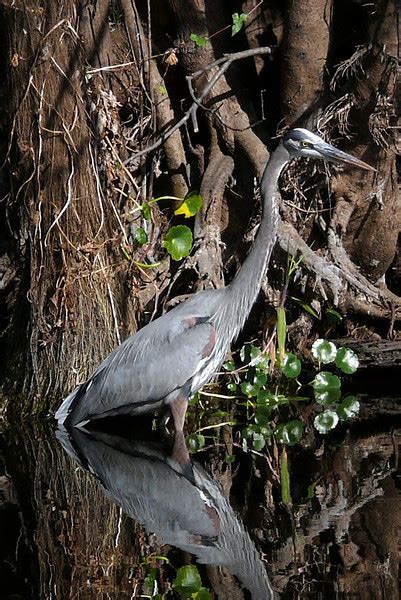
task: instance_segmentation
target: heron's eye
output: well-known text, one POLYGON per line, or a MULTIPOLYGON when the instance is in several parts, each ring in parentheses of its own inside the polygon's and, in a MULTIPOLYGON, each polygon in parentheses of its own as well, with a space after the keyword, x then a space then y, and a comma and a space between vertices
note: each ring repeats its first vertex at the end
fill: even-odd
POLYGON ((304 148, 310 148, 312 147, 312 143, 308 141, 305 140, 300 142, 300 146, 304 148))

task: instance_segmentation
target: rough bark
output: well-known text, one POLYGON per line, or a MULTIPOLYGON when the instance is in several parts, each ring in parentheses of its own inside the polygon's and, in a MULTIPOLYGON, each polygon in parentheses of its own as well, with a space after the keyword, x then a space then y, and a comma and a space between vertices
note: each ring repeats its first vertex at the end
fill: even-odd
POLYGON ((289 0, 287 8, 286 21, 286 28, 283 49, 282 72, 282 110, 283 116, 287 123, 291 124, 299 118, 310 106, 323 89, 323 82, 329 46, 331 38, 330 34, 332 13, 332 0, 289 0))
MULTIPOLYGON (((254 204, 254 176, 260 177, 269 153, 265 143, 286 121, 317 128, 340 146, 378 167, 373 176, 354 171, 330 178, 318 167, 295 162, 282 180, 282 218, 278 241, 284 253, 303 254, 302 268, 308 292, 320 304, 336 305, 356 319, 386 320, 392 337, 397 338, 401 309, 399 273, 394 259, 400 227, 400 205, 393 138, 398 90, 396 79, 398 43, 394 0, 379 0, 374 8, 356 2, 291 0, 284 11, 280 2, 264 4, 248 0, 234 9, 249 14, 240 32, 231 36, 232 9, 224 1, 121 2, 121 12, 111 3, 70 1, 60 6, 36 1, 30 4, 2 2, 7 49, 1 68, 7 79, 7 94, 0 100, 8 137, 1 149, 10 177, 0 181, 3 240, 0 249, 0 294, 10 380, 25 394, 30 392, 29 409, 46 410, 51 395, 39 402, 41 394, 62 395, 85 377, 118 341, 161 311, 173 298, 206 287, 220 287, 230 280, 256 228, 250 218, 254 204), (151 220, 146 220, 139 206, 156 195, 174 194, 179 197, 200 188, 205 203, 193 222, 195 250, 180 266, 170 263, 162 244, 165 232, 176 221, 171 205, 151 206, 151 220), (276 45, 275 51, 229 64, 215 63, 224 53, 257 48, 257 43, 276 45), (145 229, 149 240, 142 246, 135 241, 139 226, 145 229), (221 76, 205 94, 205 89, 219 72, 221 76), (383 284, 383 275, 387 276, 391 290, 383 284), (193 33, 205 43, 193 41, 193 33), (181 118, 182 126, 171 128, 181 118)), ((264 284, 265 295, 271 299, 283 283, 277 279, 264 284)), ((283 252, 274 257, 284 270, 283 252)))

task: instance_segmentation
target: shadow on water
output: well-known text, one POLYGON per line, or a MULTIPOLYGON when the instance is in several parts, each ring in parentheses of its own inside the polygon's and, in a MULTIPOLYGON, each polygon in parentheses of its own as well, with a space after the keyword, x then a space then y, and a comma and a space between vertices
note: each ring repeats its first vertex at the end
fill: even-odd
POLYGON ((280 599, 398 599, 399 591, 401 501, 398 456, 401 428, 393 419, 375 418, 307 448, 290 448, 292 506, 283 506, 271 467, 264 457, 238 451, 228 486, 224 478, 224 460, 217 447, 202 455, 203 467, 195 460, 185 468, 168 458, 169 454, 157 440, 124 438, 106 431, 55 431, 46 423, 4 425, 1 436, 0 517, 2 599, 8 600, 85 598, 116 599, 152 597, 143 582, 151 565, 157 565, 159 591, 167 590, 178 566, 196 561, 204 584, 218 598, 267 600, 272 597, 269 580, 280 599))

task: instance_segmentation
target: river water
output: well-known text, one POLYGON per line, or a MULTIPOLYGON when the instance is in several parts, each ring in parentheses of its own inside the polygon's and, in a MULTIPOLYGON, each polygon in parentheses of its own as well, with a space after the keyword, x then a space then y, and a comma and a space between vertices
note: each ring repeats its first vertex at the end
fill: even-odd
POLYGON ((180 567, 194 562, 211 598, 267 600, 272 597, 287 599, 399 599, 401 531, 401 477, 398 465, 398 452, 401 440, 399 401, 395 398, 364 399, 361 419, 331 436, 315 436, 302 445, 288 449, 291 501, 283 505, 278 470, 280 448, 272 447, 265 453, 246 452, 234 443, 235 462, 228 462, 222 439, 236 440, 228 426, 211 448, 194 455, 191 466, 180 466, 171 460, 169 448, 150 427, 136 426, 135 438, 130 427, 104 431, 58 431, 53 422, 5 423, 1 424, 0 480, 1 598, 6 600, 89 599, 117 599, 175 597, 170 585, 180 567))

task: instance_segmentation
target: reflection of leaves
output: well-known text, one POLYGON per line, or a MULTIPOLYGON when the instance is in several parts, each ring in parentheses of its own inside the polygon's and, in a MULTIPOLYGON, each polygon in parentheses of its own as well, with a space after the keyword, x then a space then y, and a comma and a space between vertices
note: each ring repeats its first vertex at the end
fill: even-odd
POLYGON ((348 348, 342 347, 338 349, 336 358, 335 363, 344 373, 349 374, 353 374, 357 370, 359 365, 359 361, 357 356, 355 352, 348 348))
POLYGON ((207 45, 208 39, 204 37, 200 36, 197 35, 192 33, 190 36, 191 41, 195 42, 195 44, 199 47, 203 47, 207 45))
POLYGON ((286 313, 283 307, 276 308, 277 318, 277 340, 279 357, 280 361, 283 361, 285 354, 286 335, 287 331, 286 318, 286 313))
POLYGON ((290 474, 288 466, 288 460, 287 453, 285 448, 283 448, 280 461, 280 466, 281 488, 281 495, 283 504, 288 506, 292 504, 292 501, 290 487, 290 474))
POLYGON ((327 340, 323 339, 318 339, 313 343, 312 348, 312 355, 320 362, 325 364, 329 363, 334 362, 336 357, 337 351, 335 344, 327 340))
POLYGON ((314 420, 314 425, 318 432, 322 434, 326 434, 331 430, 335 428, 338 423, 339 419, 337 413, 332 410, 326 410, 323 412, 316 416, 314 420))
POLYGON ((294 353, 286 353, 283 360, 282 365, 282 371, 285 376, 292 379, 298 377, 301 371, 301 363, 294 353))
POLYGON ((304 429, 303 423, 299 420, 292 420, 285 424, 282 424, 277 427, 275 432, 277 440, 281 443, 288 445, 294 445, 300 441, 303 435, 304 429))
POLYGON ((338 376, 326 371, 322 371, 316 375, 313 384, 314 389, 319 392, 323 392, 329 389, 340 389, 341 385, 341 382, 338 376))
POLYGON ((202 206, 202 197, 199 192, 193 191, 186 196, 183 201, 181 205, 175 210, 174 214, 177 215, 183 214, 185 218, 190 218, 198 213, 202 206))
POLYGON ((319 391, 315 389, 314 392, 316 402, 322 405, 332 404, 338 401, 341 395, 341 390, 338 388, 329 388, 324 391, 319 391))
POLYGON ((341 420, 346 420, 355 417, 359 412, 360 408, 360 404, 358 400, 355 396, 350 395, 344 398, 341 403, 337 410, 337 413, 341 420))
POLYGON ((168 231, 163 243, 168 252, 171 256, 173 260, 178 261, 187 256, 191 251, 193 239, 191 230, 186 225, 179 225, 173 227, 168 231))
POLYGON ((242 13, 234 13, 232 16, 233 23, 232 26, 232 36, 236 35, 242 28, 247 19, 248 14, 242 13))

